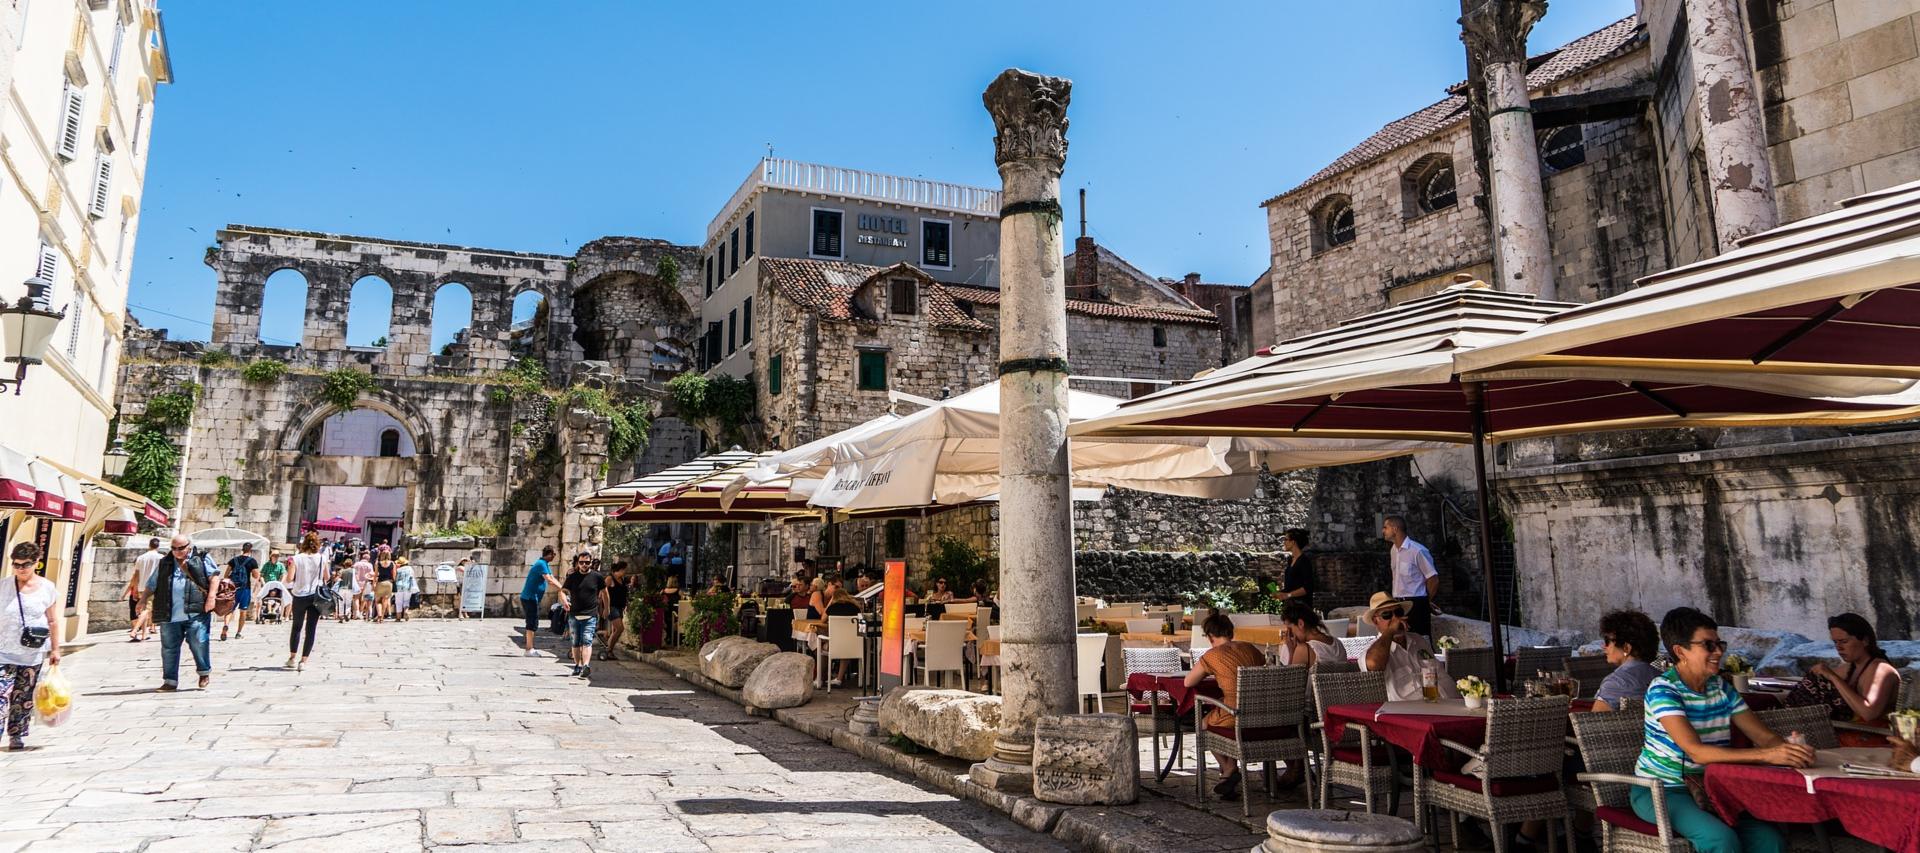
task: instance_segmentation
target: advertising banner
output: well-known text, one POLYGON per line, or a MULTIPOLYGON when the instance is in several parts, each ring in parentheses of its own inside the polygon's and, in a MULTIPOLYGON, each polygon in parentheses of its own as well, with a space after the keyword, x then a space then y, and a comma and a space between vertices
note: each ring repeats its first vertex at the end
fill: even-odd
POLYGON ((890 560, 885 563, 882 615, 882 632, 879 668, 881 692, 904 683, 903 663, 904 637, 904 607, 907 579, 906 561, 890 560))

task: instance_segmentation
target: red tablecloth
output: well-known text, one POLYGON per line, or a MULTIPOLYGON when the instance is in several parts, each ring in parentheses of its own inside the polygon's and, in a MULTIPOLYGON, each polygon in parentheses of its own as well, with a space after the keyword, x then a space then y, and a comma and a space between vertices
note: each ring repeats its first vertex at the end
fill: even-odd
MULTIPOLYGON (((1416 763, 1424 767, 1456 770, 1466 762, 1466 756, 1446 749, 1441 743, 1442 739, 1476 747, 1484 743, 1487 722, 1485 716, 1458 716, 1391 713, 1374 719, 1381 706, 1377 703, 1328 706, 1324 721, 1330 740, 1341 738, 1348 723, 1360 723, 1379 738, 1410 753, 1416 763)), ((1569 710, 1584 711, 1592 708, 1592 700, 1576 700, 1569 710)))
POLYGON ((1165 692, 1172 699, 1176 715, 1183 717, 1191 715, 1196 695, 1205 695, 1218 700, 1223 695, 1215 681, 1210 676, 1191 689, 1184 682, 1185 674, 1166 674, 1134 673, 1128 677, 1127 690, 1130 701, 1147 702, 1146 695, 1155 691, 1165 692))
POLYGON ((1898 853, 1920 853, 1920 781, 1837 778, 1817 778, 1812 795, 1806 791, 1806 778, 1793 769, 1758 765, 1716 764, 1707 766, 1705 779, 1708 795, 1723 818, 1730 822, 1743 813, 1768 821, 1809 824, 1837 819, 1850 835, 1898 853))

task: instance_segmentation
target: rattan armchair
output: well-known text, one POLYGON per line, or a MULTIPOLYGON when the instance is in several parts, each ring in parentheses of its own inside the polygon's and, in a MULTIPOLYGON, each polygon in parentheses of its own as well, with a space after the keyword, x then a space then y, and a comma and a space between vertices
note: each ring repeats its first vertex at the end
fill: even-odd
MULTIPOLYGON (((1486 820, 1491 824, 1495 853, 1504 853, 1506 845, 1504 826, 1534 820, 1561 820, 1572 837, 1571 815, 1560 779, 1568 717, 1568 700, 1565 696, 1527 699, 1489 699, 1485 744, 1477 748, 1444 739, 1440 743, 1471 760, 1467 768, 1457 772, 1435 768, 1414 775, 1415 819, 1425 830, 1428 809, 1440 809, 1486 820)), ((1548 832, 1548 851, 1556 850, 1555 834, 1548 832)), ((1458 850, 1457 823, 1448 821, 1454 832, 1453 845, 1458 850)))
POLYGON ((1514 674, 1516 682, 1523 682, 1542 671, 1555 672, 1564 670, 1571 655, 1571 648, 1566 646, 1524 646, 1517 649, 1514 674))
POLYGON ((1666 809, 1661 782, 1633 775, 1634 766, 1642 750, 1645 724, 1643 715, 1628 713, 1592 713, 1572 715, 1571 724, 1587 771, 1576 777, 1590 786, 1595 802, 1595 830, 1605 853, 1693 853, 1690 843, 1674 834, 1666 809), (1644 787, 1652 792, 1657 821, 1650 823, 1640 819, 1631 808, 1629 797, 1630 786, 1644 787))
POLYGON ((1770 730, 1784 738, 1795 731, 1806 735, 1808 745, 1816 749, 1831 749, 1839 746, 1829 707, 1825 705, 1808 705, 1776 708, 1754 713, 1756 718, 1770 730))
POLYGON ((1568 659, 1566 667, 1569 675, 1578 682, 1578 698, 1589 699, 1594 698, 1600 685, 1617 668, 1608 662, 1605 656, 1573 656, 1568 659))
POLYGON ((1317 791, 1317 807, 1326 809, 1332 784, 1352 788, 1363 792, 1366 811, 1374 812, 1376 799, 1388 800, 1387 814, 1397 813, 1399 798, 1397 763, 1392 748, 1369 733, 1364 725, 1348 724, 1338 742, 1328 738, 1324 726, 1325 713, 1328 706, 1345 704, 1384 703, 1387 699, 1384 672, 1326 673, 1316 672, 1310 675, 1315 714, 1312 726, 1319 729, 1320 776, 1317 791))
POLYGON ((1272 761, 1305 762, 1308 754, 1303 726, 1308 705, 1308 668, 1291 666, 1240 667, 1237 676, 1235 707, 1203 695, 1196 697, 1194 712, 1196 789, 1199 800, 1205 802, 1206 753, 1217 752, 1240 761, 1243 816, 1250 816, 1250 791, 1244 779, 1253 762, 1266 762, 1268 794, 1271 798, 1271 765, 1272 761), (1235 714, 1232 728, 1205 726, 1204 718, 1210 708, 1219 708, 1235 714))
POLYGON ((1317 660, 1309 670, 1313 673, 1353 673, 1359 671, 1359 662, 1350 660, 1336 661, 1327 661, 1317 660))
MULTIPOLYGON (((1128 715, 1148 715, 1153 727, 1153 768, 1157 774, 1160 768, 1162 724, 1178 727, 1179 719, 1170 696, 1163 691, 1154 690, 1128 696, 1128 715)), ((1137 673, 1173 674, 1181 672, 1179 651, 1172 648, 1123 648, 1121 652, 1123 670, 1128 678, 1137 673)), ((1180 762, 1184 753, 1175 753, 1174 762, 1180 762)))
POLYGON ((1476 675, 1489 685, 1495 683, 1499 662, 1495 650, 1489 647, 1457 648, 1447 651, 1446 664, 1447 674, 1457 679, 1476 675))

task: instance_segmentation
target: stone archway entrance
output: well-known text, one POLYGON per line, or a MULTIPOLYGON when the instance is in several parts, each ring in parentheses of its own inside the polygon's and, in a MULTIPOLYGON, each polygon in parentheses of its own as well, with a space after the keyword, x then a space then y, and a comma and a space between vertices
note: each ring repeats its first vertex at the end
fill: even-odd
POLYGON ((361 526, 354 535, 371 546, 385 542, 401 548, 402 537, 417 524, 422 469, 428 454, 432 435, 416 412, 402 400, 378 393, 362 397, 349 409, 319 403, 292 420, 279 438, 280 468, 288 541, 298 539, 303 522, 339 517, 361 526))

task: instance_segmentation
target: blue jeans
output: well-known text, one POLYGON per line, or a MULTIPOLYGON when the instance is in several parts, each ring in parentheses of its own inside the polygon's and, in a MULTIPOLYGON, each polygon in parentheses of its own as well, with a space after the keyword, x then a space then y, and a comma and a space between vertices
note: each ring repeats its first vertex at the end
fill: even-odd
POLYGON ((592 616, 580 617, 570 616, 569 621, 571 626, 572 646, 576 648, 593 646, 598 624, 598 616, 592 616))
POLYGON ((209 675, 211 671, 209 644, 210 613, 199 613, 183 621, 161 623, 160 628, 162 650, 163 682, 167 685, 177 686, 181 642, 183 638, 187 641, 199 675, 209 675))
MULTIPOLYGON (((1780 853, 1786 850, 1785 837, 1775 826, 1743 814, 1734 826, 1729 826, 1713 813, 1699 808, 1685 787, 1664 789, 1667 812, 1674 832, 1691 843, 1697 853, 1780 853)), ((1639 787, 1634 787, 1629 790, 1632 808, 1636 815, 1650 823, 1656 822, 1652 791, 1639 787)))

